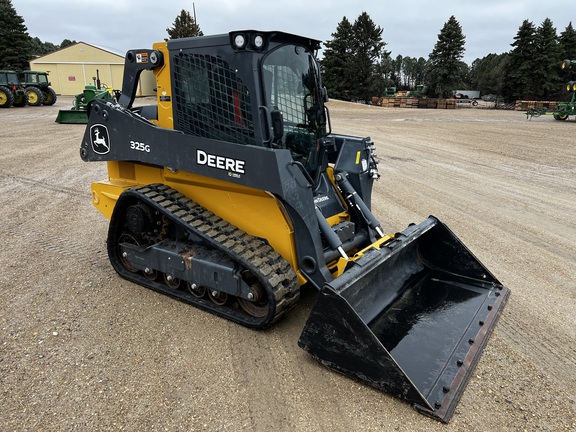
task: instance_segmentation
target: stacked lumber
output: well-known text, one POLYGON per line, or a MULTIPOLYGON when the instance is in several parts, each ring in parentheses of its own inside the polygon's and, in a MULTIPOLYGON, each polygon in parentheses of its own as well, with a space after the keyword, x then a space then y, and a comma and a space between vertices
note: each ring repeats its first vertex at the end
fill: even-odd
POLYGON ((372 105, 388 108, 418 108, 441 109, 456 109, 456 100, 454 99, 416 98, 418 97, 401 97, 398 96, 394 97, 372 97, 372 105))
POLYGON ((515 111, 526 111, 532 109, 540 110, 541 108, 545 108, 550 111, 554 111, 557 110, 558 106, 556 101, 530 101, 518 100, 515 104, 515 111))
POLYGON ((407 108, 418 108, 418 98, 398 97, 384 97, 380 99, 380 106, 385 107, 394 108, 392 107, 407 108))

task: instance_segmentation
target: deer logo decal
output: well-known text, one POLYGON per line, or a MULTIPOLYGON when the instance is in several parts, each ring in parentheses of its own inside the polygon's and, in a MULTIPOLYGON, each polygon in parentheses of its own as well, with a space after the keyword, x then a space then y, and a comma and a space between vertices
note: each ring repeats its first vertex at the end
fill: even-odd
POLYGON ((96 124, 90 127, 90 137, 92 148, 95 153, 103 155, 109 153, 110 149, 110 141, 108 132, 107 127, 101 124, 96 124))

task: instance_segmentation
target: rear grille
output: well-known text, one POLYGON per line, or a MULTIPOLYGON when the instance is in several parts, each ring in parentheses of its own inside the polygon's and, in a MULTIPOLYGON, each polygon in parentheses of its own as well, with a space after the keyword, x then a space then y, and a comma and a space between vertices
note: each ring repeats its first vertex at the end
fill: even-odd
POLYGON ((198 54, 179 53, 173 57, 174 102, 176 107, 175 127, 184 132, 191 135, 243 144, 253 143, 254 129, 248 89, 227 62, 215 56, 198 54))

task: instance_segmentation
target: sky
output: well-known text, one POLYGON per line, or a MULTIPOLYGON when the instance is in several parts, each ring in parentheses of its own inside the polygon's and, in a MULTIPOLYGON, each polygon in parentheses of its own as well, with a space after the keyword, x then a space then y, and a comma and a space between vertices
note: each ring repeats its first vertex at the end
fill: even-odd
POLYGON ((80 41, 108 49, 123 55, 129 49, 152 48, 152 44, 168 37, 166 28, 171 27, 183 8, 195 16, 204 35, 227 33, 236 29, 277 30, 301 35, 325 42, 332 39, 332 34, 345 16, 352 24, 362 12, 367 12, 376 25, 383 29, 382 38, 392 56, 428 57, 437 41, 441 30, 452 14, 457 19, 466 38, 464 60, 468 64, 491 53, 499 54, 509 51, 520 26, 526 18, 537 27, 547 18, 551 19, 559 35, 571 21, 576 28, 576 9, 574 0, 408 0, 399 1, 371 0, 174 0, 11 0, 18 15, 24 18, 30 36, 58 45, 65 39, 80 41))

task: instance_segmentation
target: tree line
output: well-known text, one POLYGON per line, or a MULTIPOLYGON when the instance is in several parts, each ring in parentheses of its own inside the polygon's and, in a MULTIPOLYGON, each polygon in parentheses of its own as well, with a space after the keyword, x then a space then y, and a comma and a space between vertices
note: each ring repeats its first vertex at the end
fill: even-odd
POLYGON ((559 36, 551 20, 547 17, 538 28, 528 20, 524 20, 511 44, 512 49, 507 53, 493 54, 477 59, 469 66, 462 60, 465 50, 465 36, 459 23, 454 16, 450 17, 441 29, 435 46, 427 59, 397 56, 392 57, 390 52, 385 50, 386 43, 382 39, 382 29, 373 22, 365 11, 352 24, 346 16, 338 24, 331 40, 326 41, 322 63, 324 82, 332 98, 356 101, 368 101, 371 97, 384 95, 386 88, 391 87, 406 90, 415 90, 417 84, 428 85, 427 95, 433 97, 451 97, 455 89, 479 90, 483 94, 494 94, 510 102, 518 99, 537 100, 560 100, 570 98, 563 90, 567 81, 576 79, 573 71, 561 71, 562 60, 576 58, 576 33, 571 22, 559 36))
MULTIPOLYGON (((0 0, 0 69, 20 71, 28 69, 30 60, 77 43, 75 40, 65 39, 58 45, 48 42, 43 42, 37 37, 33 37, 29 35, 24 19, 17 13, 10 0, 0 0)), ((194 36, 203 36, 202 31, 188 11, 182 10, 175 20, 172 26, 166 29, 171 39, 194 36)))
POLYGON ((503 96, 505 101, 524 100, 567 100, 570 96, 564 90, 566 82, 576 79, 574 72, 570 70, 562 70, 560 66, 565 59, 576 59, 576 32, 571 23, 558 35, 552 21, 547 18, 537 27, 527 19, 522 22, 511 46, 513 47, 509 52, 500 54, 490 54, 473 62, 469 70, 470 83, 485 94, 489 93, 503 96))
POLYGON ((41 56, 76 43, 74 40, 65 39, 58 45, 48 42, 43 42, 37 37, 31 37, 28 33, 27 28, 22 17, 18 15, 10 0, 0 0, 0 69, 6 69, 19 71, 28 69, 30 60, 35 57, 41 56))
MULTIPOLYGON (((510 102, 518 99, 533 100, 561 100, 569 97, 563 90, 567 81, 576 79, 574 71, 562 71, 560 67, 563 60, 576 58, 576 32, 571 22, 559 36, 551 20, 546 18, 538 28, 528 20, 524 20, 511 44, 512 49, 507 53, 493 54, 474 60, 470 67, 462 60, 465 50, 465 37, 461 25, 452 15, 441 29, 433 49, 428 58, 397 55, 393 58, 382 37, 383 29, 374 22, 366 12, 362 12, 353 23, 345 16, 337 25, 331 39, 326 41, 321 62, 324 84, 332 98, 353 101, 368 101, 374 96, 383 96, 387 87, 395 87, 399 90, 415 90, 417 85, 424 84, 430 97, 452 97, 454 89, 478 90, 483 94, 495 94, 510 102)), ((27 70, 30 59, 63 48, 76 42, 65 38, 58 46, 29 35, 23 18, 19 16, 9 0, 0 0, 0 69, 27 70)), ((199 25, 189 12, 182 10, 171 27, 166 30, 171 39, 203 35, 199 25)))

